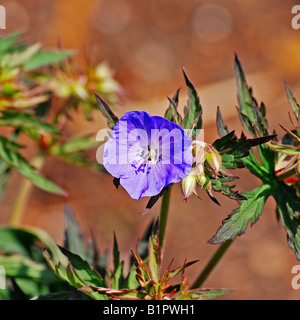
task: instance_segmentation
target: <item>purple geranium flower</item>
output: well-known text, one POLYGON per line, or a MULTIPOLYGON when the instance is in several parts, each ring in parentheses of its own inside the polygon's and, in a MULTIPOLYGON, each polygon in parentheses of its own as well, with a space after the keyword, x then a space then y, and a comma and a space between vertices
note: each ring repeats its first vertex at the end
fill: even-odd
POLYGON ((142 111, 132 111, 124 114, 122 118, 118 121, 113 129, 113 134, 106 143, 104 149, 103 164, 107 171, 115 177, 120 179, 120 184, 125 188, 132 198, 139 199, 144 196, 151 196, 158 195, 164 187, 172 183, 175 183, 180 181, 189 174, 192 166, 193 158, 190 146, 192 142, 188 137, 185 131, 178 125, 170 121, 158 116, 151 116, 147 113, 142 111))

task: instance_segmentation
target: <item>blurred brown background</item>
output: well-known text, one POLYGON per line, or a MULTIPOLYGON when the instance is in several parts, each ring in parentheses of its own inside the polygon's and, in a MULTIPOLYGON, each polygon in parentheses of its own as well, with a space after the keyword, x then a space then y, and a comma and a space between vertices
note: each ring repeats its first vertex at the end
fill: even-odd
MULTIPOLYGON (((78 62, 83 61, 85 53, 92 61, 106 61, 113 69, 117 78, 126 91, 126 104, 117 107, 116 113, 121 115, 128 110, 142 109, 162 116, 167 105, 166 96, 170 96, 181 86, 181 105, 187 100, 181 68, 184 67, 192 81, 197 87, 204 110, 205 141, 212 143, 217 136, 214 121, 218 104, 229 127, 241 131, 235 108, 236 103, 236 89, 234 77, 234 51, 239 55, 248 80, 254 90, 255 98, 266 103, 270 127, 283 134, 278 123, 289 125, 288 116, 289 108, 282 81, 286 79, 300 100, 300 30, 293 30, 291 26, 291 9, 298 1, 261 0, 243 1, 234 0, 226 1, 216 0, 204 1, 158 0, 154 1, 138 0, 42 0, 9 0, 0 2, 7 10, 7 29, 0 31, 1 35, 20 30, 27 31, 26 38, 32 41, 41 41, 45 47, 56 47, 59 41, 64 49, 76 49, 78 62)), ((219 287, 236 289, 227 299, 300 299, 300 292, 291 287, 291 268, 299 263, 288 246, 284 230, 275 218, 274 203, 269 200, 262 216, 256 224, 234 243, 222 261, 205 283, 205 287, 219 287)), ((148 224, 160 212, 158 203, 147 216, 141 216, 148 199, 137 201, 131 199, 123 189, 115 190, 110 176, 68 166, 54 159, 48 159, 43 170, 44 175, 69 191, 70 195, 68 202, 87 235, 94 229, 102 252, 112 246, 113 231, 116 231, 122 256, 126 261, 130 249, 135 249, 136 242, 148 224)), ((222 206, 218 207, 203 194, 204 202, 192 196, 184 205, 178 184, 173 192, 167 232, 164 260, 166 264, 175 256, 174 267, 182 264, 185 258, 189 260, 200 259, 198 263, 186 271, 191 283, 216 249, 216 247, 205 243, 215 232, 225 217, 236 207, 236 203, 216 194, 222 206)), ((45 228, 60 244, 63 240, 63 207, 65 200, 34 189, 23 219, 24 223, 45 228)), ((15 176, 1 205, 0 224, 6 224, 20 177, 15 176)), ((70 132, 97 131, 106 125, 101 119, 87 124, 79 118, 69 128, 70 132)), ((249 190, 257 186, 259 181, 240 170, 239 190, 249 190)))

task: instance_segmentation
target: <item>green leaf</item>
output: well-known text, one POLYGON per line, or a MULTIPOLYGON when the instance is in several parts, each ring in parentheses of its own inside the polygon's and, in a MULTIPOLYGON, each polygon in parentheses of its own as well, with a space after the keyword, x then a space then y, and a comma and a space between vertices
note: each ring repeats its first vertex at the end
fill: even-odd
POLYGON ((126 289, 117 290, 110 288, 104 288, 90 285, 84 286, 86 287, 81 288, 81 291, 89 293, 98 292, 103 295, 103 294, 107 295, 110 299, 115 300, 137 300, 144 299, 147 294, 136 290, 134 289, 130 289, 124 288, 126 289))
MULTIPOLYGON (((158 231, 156 228, 151 232, 153 232, 149 242, 149 250, 148 263, 150 271, 151 271, 152 279, 157 282, 159 279, 159 274, 161 263, 161 249, 159 245, 159 240, 158 231)), ((157 224, 154 225, 157 226, 157 224)))
POLYGON ((38 43, 35 44, 30 46, 25 47, 25 49, 21 51, 17 51, 10 53, 9 53, 2 57, 1 62, 1 67, 4 68, 14 68, 23 66, 41 49, 41 45, 38 43))
MULTIPOLYGON (((66 264, 63 264, 59 261, 54 261, 54 256, 47 250, 44 251, 44 256, 49 265, 56 275, 63 280, 68 282, 72 286, 79 289, 87 285, 105 287, 105 283, 99 273, 91 266, 79 256, 61 247, 60 248, 61 254, 70 261, 66 264)), ((96 293, 88 293, 93 299, 100 300, 105 300, 108 298, 104 295, 100 295, 96 293)))
POLYGON ((107 120, 108 125, 110 129, 114 129, 113 128, 118 121, 118 119, 113 113, 110 108, 107 104, 101 97, 96 94, 95 93, 96 100, 101 112, 102 112, 103 115, 107 120))
POLYGON ((235 71, 238 90, 238 99, 240 110, 240 112, 247 116, 250 120, 252 122, 254 122, 254 118, 252 104, 252 91, 248 86, 246 82, 246 80, 241 64, 237 55, 235 55, 235 71))
POLYGON ((252 135, 256 136, 267 135, 268 133, 268 124, 266 118, 266 110, 263 102, 259 109, 258 104, 252 94, 252 89, 247 85, 245 76, 241 64, 236 54, 235 59, 235 68, 236 78, 238 90, 238 99, 239 105, 238 112, 240 116, 241 122, 244 128, 248 130, 252 135))
POLYGON ((233 290, 229 289, 196 289, 198 290, 193 290, 193 292, 191 296, 191 299, 200 300, 209 300, 221 297, 225 295, 229 294, 233 292, 233 290))
POLYGON ((114 266, 115 270, 117 269, 120 263, 120 253, 118 247, 118 245, 115 233, 114 234, 114 244, 113 248, 114 266))
POLYGON ((80 230, 77 222, 69 206, 65 204, 64 218, 65 216, 65 234, 64 247, 70 251, 82 257, 86 256, 85 250, 83 233, 80 230))
POLYGON ((25 230, 20 229, 8 228, 0 228, 0 252, 3 252, 7 254, 11 254, 13 253, 18 254, 29 257, 33 257, 33 253, 32 248, 34 244, 37 240, 37 237, 33 234, 25 230))
POLYGON ((293 187, 289 186, 282 182, 280 182, 272 187, 272 194, 277 204, 277 209, 284 227, 286 229, 288 242, 291 248, 295 253, 298 260, 300 260, 300 203, 300 199, 297 194, 295 189, 293 187))
POLYGON ((4 256, 0 255, 0 265, 4 267, 6 272, 6 277, 22 278, 26 278, 33 279, 43 284, 49 284, 53 283, 58 280, 56 276, 51 271, 45 263, 37 262, 25 256, 18 254, 13 254, 11 255, 6 255, 4 256))
POLYGON ((23 167, 19 167, 15 168, 15 170, 25 177, 32 181, 33 184, 39 188, 47 192, 59 195, 67 197, 66 196, 68 195, 67 192, 55 184, 46 179, 39 174, 35 172, 27 166, 21 166, 23 167))
POLYGON ((18 32, 7 36, 0 39, 0 58, 7 53, 8 53, 17 49, 18 47, 15 43, 22 35, 24 33, 20 32, 18 32))
POLYGON ((58 128, 48 123, 37 118, 33 115, 29 113, 25 112, 5 111, 1 111, 2 114, 0 118, 0 126, 10 126, 24 130, 25 129, 34 129, 34 130, 39 132, 40 133, 44 131, 50 133, 54 134, 58 134, 60 132, 58 128))
POLYGON ((53 183, 47 180, 35 171, 35 168, 30 165, 25 158, 23 158, 17 150, 23 147, 11 141, 4 137, 0 137, 0 157, 10 168, 14 169, 22 175, 32 181, 33 184, 45 191, 56 194, 60 195, 65 196, 67 195, 65 191, 53 183))
POLYGON ((288 145, 281 145, 277 143, 273 142, 274 143, 269 143, 268 145, 272 150, 283 154, 290 155, 300 155, 300 149, 298 149, 295 147, 288 145))
POLYGON ((27 71, 31 71, 38 68, 42 67, 56 64, 68 58, 73 55, 73 51, 40 51, 34 55, 31 59, 24 64, 24 66, 27 71))
POLYGON ((234 200, 240 201, 242 200, 246 200, 246 198, 237 191, 231 190, 236 186, 234 185, 228 185, 224 183, 232 181, 239 178, 231 176, 229 177, 214 179, 210 179, 212 188, 215 191, 220 192, 224 195, 234 200))
POLYGON ((287 95, 289 103, 293 110, 295 116, 299 124, 300 122, 300 107, 295 98, 291 89, 287 83, 286 81, 284 82, 287 95))
MULTIPOLYGON (((152 221, 148 226, 138 244, 137 248, 137 252, 138 252, 141 259, 148 259, 148 255, 149 243, 153 230, 155 230, 155 222, 157 225, 157 221, 152 221)), ((131 267, 125 280, 125 282, 124 287, 132 289, 136 289, 139 285, 136 279, 136 270, 135 261, 133 255, 131 255, 130 258, 130 264, 129 262, 130 267, 131 267)))
POLYGON ((114 289, 118 290, 120 289, 121 281, 123 281, 123 268, 124 264, 123 260, 121 263, 120 258, 120 254, 116 237, 115 233, 114 232, 114 237, 113 256, 114 270, 112 274, 109 274, 109 276, 111 283, 111 287, 114 289))
POLYGON ((202 106, 201 106, 197 92, 193 84, 188 77, 184 69, 183 68, 183 72, 186 84, 188 91, 188 97, 187 106, 185 106, 184 111, 183 128, 186 129, 192 129, 192 136, 196 136, 196 130, 198 130, 202 128, 202 106), (196 123, 193 122, 197 119, 196 123))
POLYGON ((229 217, 225 219, 215 235, 209 240, 209 243, 214 244, 224 242, 229 239, 233 239, 237 236, 244 234, 249 224, 252 226, 258 219, 262 213, 266 200, 270 196, 271 192, 271 187, 268 185, 262 185, 254 190, 242 192, 242 194, 247 200, 240 201, 240 207, 234 210, 229 217))
POLYGON ((50 149, 51 154, 59 156, 71 155, 72 154, 79 153, 86 150, 99 146, 99 142, 94 137, 89 134, 85 135, 75 136, 63 143, 53 145, 50 149))
POLYGON ((180 125, 181 127, 182 123, 182 118, 178 111, 179 93, 180 89, 178 89, 171 100, 171 98, 168 98, 169 102, 169 106, 165 113, 164 118, 165 118, 170 121, 174 122, 180 125))
POLYGON ((270 135, 256 138, 248 139, 243 135, 238 139, 233 131, 226 135, 216 140, 213 144, 217 151, 222 154, 222 160, 224 167, 228 169, 232 169, 241 167, 241 160, 249 155, 249 152, 253 147, 258 146, 271 140, 276 136, 274 135, 270 135))
POLYGON ((9 180, 11 172, 11 170, 7 164, 1 158, 0 161, 0 202, 1 200, 1 199, 6 190, 7 184, 9 180))
POLYGON ((217 109, 217 119, 216 121, 217 125, 218 133, 220 137, 223 137, 229 134, 230 132, 228 128, 225 124, 222 117, 221 112, 219 106, 217 109))

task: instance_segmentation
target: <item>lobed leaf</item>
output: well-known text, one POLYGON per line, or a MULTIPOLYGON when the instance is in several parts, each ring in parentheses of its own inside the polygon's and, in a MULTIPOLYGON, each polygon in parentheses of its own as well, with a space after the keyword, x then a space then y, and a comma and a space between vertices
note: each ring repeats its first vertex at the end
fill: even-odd
POLYGON ((234 210, 229 217, 228 217, 222 222, 222 226, 217 230, 217 232, 208 242, 212 244, 220 243, 244 234, 250 222, 251 227, 257 221, 259 217, 262 213, 266 200, 270 196, 271 192, 271 187, 268 185, 263 185, 251 191, 242 192, 242 194, 247 200, 240 201, 240 207, 234 210))

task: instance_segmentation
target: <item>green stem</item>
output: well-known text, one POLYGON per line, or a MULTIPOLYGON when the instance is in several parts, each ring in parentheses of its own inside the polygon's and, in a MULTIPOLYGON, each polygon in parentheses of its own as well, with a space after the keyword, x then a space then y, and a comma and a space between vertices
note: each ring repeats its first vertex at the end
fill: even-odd
POLYGON ((221 244, 216 251, 209 261, 200 274, 191 287, 193 289, 201 287, 202 285, 214 269, 228 249, 233 242, 233 240, 229 240, 221 244))
POLYGON ((170 200, 171 190, 171 185, 164 193, 162 197, 161 210, 160 209, 159 228, 159 244, 161 248, 163 247, 166 230, 168 216, 170 200))
MULTIPOLYGON (((15 200, 13 208, 10 215, 9 224, 11 226, 19 226, 21 222, 23 211, 25 210, 33 184, 32 183, 29 179, 23 177, 15 200)), ((37 169, 37 171, 40 171, 44 163, 45 157, 43 153, 39 152, 31 161, 31 165, 37 169)))

